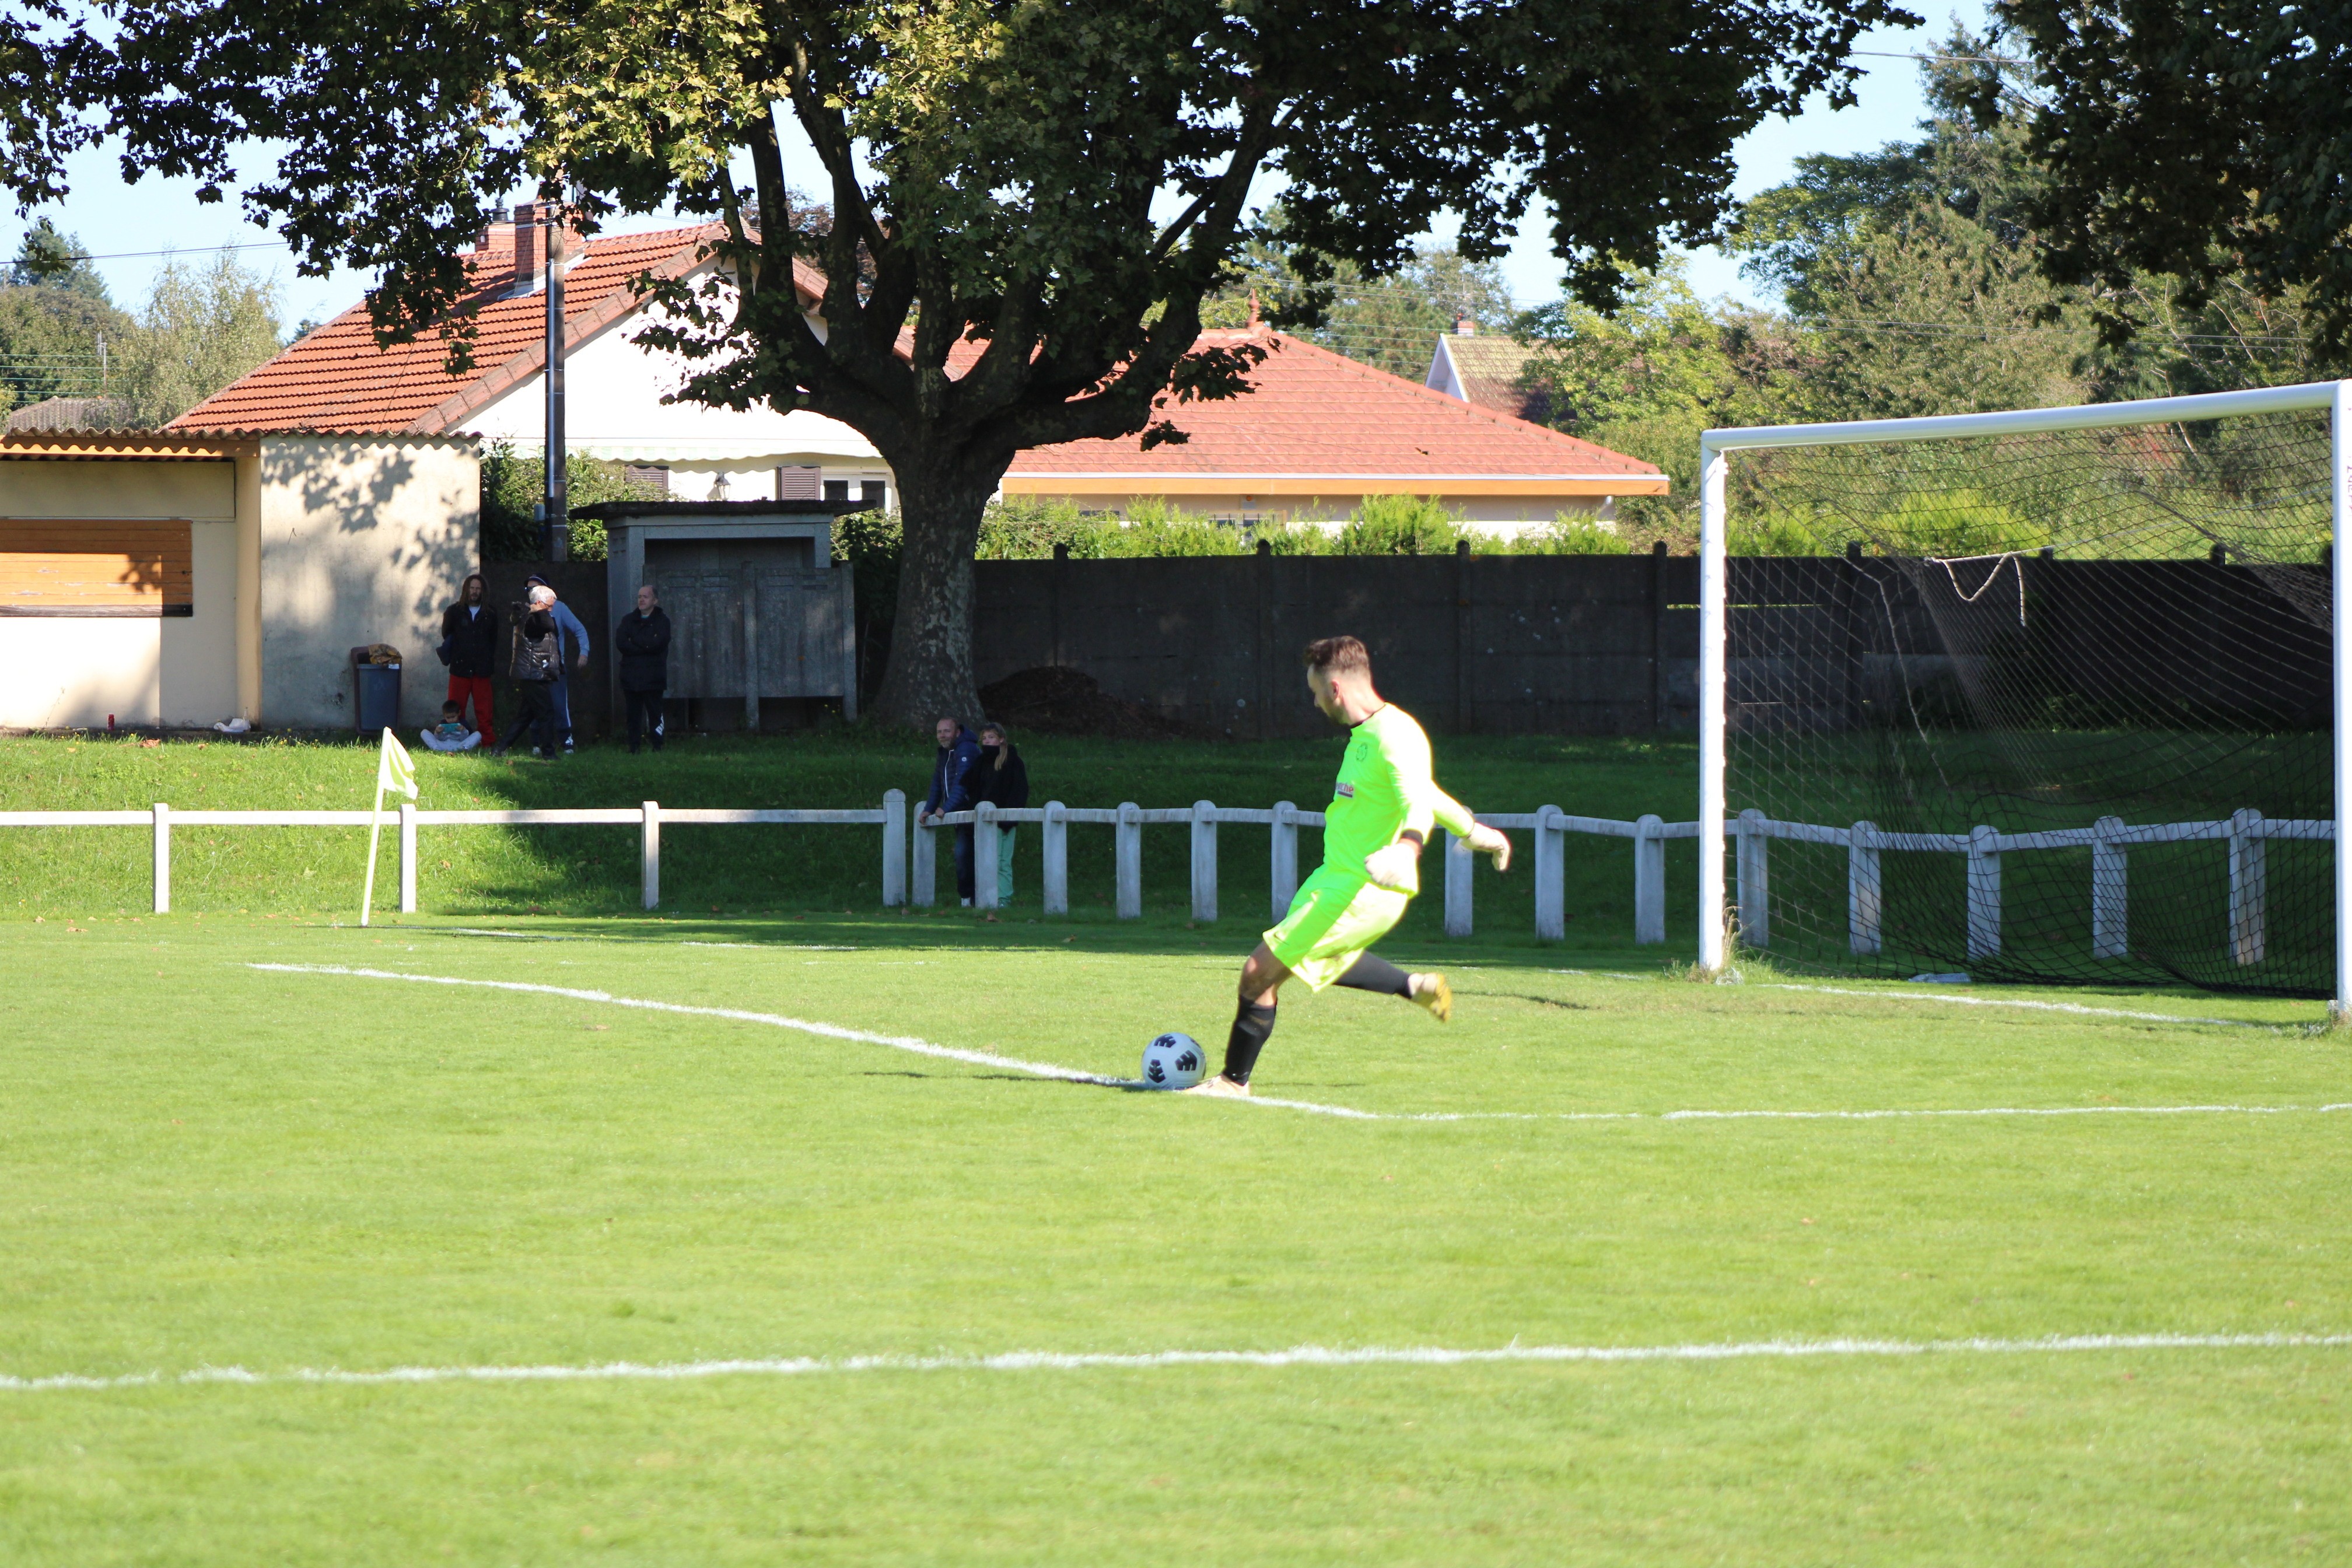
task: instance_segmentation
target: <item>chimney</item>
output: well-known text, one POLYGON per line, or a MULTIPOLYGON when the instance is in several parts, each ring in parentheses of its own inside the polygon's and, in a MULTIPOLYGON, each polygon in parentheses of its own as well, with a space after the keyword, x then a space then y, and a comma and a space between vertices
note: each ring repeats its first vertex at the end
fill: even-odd
POLYGON ((1475 324, 1466 314, 1457 316, 1454 330, 1455 335, 1465 337, 1475 336, 1476 331, 1475 324))
POLYGON ((530 292, 542 285, 551 242, 557 258, 566 263, 578 257, 583 247, 582 237, 567 224, 559 231, 553 227, 561 209, 553 203, 535 202, 517 205, 513 209, 515 257, 514 265, 514 293, 530 292))

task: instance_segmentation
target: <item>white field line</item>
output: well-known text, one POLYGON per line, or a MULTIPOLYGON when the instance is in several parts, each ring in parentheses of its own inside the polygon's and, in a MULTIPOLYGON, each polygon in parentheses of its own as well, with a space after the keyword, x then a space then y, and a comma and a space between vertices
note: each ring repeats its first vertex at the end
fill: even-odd
POLYGON ((1890 999, 1975 1006, 1994 1006, 2185 1025, 2275 1029, 2283 1026, 2256 1021, 2162 1014, 2026 999, 1985 997, 1936 993, 1862 990, 1787 983, 1765 983, 1764 988, 1876 999, 1890 999))
POLYGON ((1139 1081, 1114 1079, 1050 1064, 1030 1062, 987 1052, 943 1046, 906 1036, 889 1036, 782 1016, 736 1009, 691 1005, 616 996, 608 993, 530 983, 417 974, 356 967, 248 963, 246 967, 274 973, 333 975, 526 993, 635 1009, 762 1024, 832 1039, 883 1046, 920 1055, 980 1066, 1010 1069, 1043 1078, 1118 1088, 1145 1088, 1139 1081))
MULTIPOLYGON (((2105 1105, 2078 1107, 1822 1110, 1684 1110, 1663 1112, 1612 1111, 1546 1113, 1476 1112, 1385 1113, 1323 1103, 1255 1095, 1239 1103, 1350 1120, 1400 1121, 1658 1121, 1766 1120, 1872 1121, 1895 1119, 2081 1116, 2084 1115, 2310 1114, 2352 1111, 2352 1101, 2312 1106, 2218 1104, 2162 1106, 2105 1105)), ((1150 1090, 1146 1083, 929 1042, 912 1037, 886 1035, 766 1013, 621 997, 609 993, 533 983, 419 974, 349 966, 247 963, 247 968, 269 973, 364 978, 541 994, 635 1009, 761 1024, 843 1041, 877 1045, 926 1056, 1025 1073, 1041 1078, 1126 1089, 1150 1090)))
POLYGON ((177 1385, 336 1385, 688 1380, 735 1375, 781 1376, 877 1372, 1147 1371, 1202 1365, 1252 1367, 1451 1366, 1503 1363, 1714 1362, 1764 1359, 2040 1354, 2162 1351, 2310 1349, 2352 1347, 2352 1334, 2175 1334, 2153 1333, 1926 1341, 1843 1339, 1621 1346, 1509 1345, 1493 1349, 1296 1347, 1273 1351, 1171 1351, 1136 1353, 1019 1352, 981 1356, 909 1355, 752 1358, 672 1363, 396 1367, 371 1372, 332 1368, 257 1372, 239 1367, 204 1367, 175 1373, 0 1375, 0 1392, 95 1391, 177 1385))
MULTIPOLYGON (((1779 989, 1871 999, 1937 1003, 1963 1005, 2005 1007, 2185 1025, 2252 1028, 2272 1030, 2300 1027, 2294 1025, 2275 1025, 2258 1021, 2156 1013, 2026 999, 1962 995, 1947 993, 1887 990, 1865 990, 1790 983, 1758 983, 1758 988, 1779 989)), ((1548 973, 1623 981, 1653 981, 1658 976, 1580 969, 1547 969, 1548 973)))

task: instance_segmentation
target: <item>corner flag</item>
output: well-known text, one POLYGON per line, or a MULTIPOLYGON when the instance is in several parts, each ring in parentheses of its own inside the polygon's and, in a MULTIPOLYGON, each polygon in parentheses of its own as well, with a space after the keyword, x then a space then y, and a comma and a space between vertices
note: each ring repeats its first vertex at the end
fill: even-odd
POLYGON ((412 800, 417 797, 418 790, 413 761, 389 725, 382 731, 382 744, 377 787, 379 792, 393 791, 404 794, 412 800))
POLYGON ((374 804, 371 813, 370 853, 365 872, 360 925, 368 926, 372 910, 373 890, 381 833, 383 795, 388 791, 401 793, 413 800, 417 797, 418 789, 413 760, 395 736, 391 726, 386 726, 383 731, 374 804))

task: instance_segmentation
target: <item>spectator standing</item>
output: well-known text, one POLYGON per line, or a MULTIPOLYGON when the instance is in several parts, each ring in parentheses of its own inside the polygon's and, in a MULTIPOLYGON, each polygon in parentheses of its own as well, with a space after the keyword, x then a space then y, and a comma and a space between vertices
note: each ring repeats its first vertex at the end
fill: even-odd
POLYGON ((614 631, 614 645, 620 655, 619 676, 626 707, 626 730, 629 751, 634 754, 639 751, 641 732, 649 733, 653 749, 659 752, 664 742, 663 696, 667 682, 667 656, 671 637, 671 624, 658 605, 656 588, 650 584, 638 587, 635 609, 621 619, 614 631))
MULTIPOLYGON (((922 814, 935 822, 943 814, 971 809, 977 799, 973 792, 980 759, 978 740, 953 716, 942 716, 934 726, 938 750, 931 785, 922 814)), ((970 825, 955 828, 953 857, 959 897, 965 907, 971 906, 974 893, 973 837, 970 825)))
POLYGON ((544 578, 535 574, 526 578, 526 585, 547 590, 550 612, 558 628, 563 655, 572 659, 571 665, 559 660, 551 694, 556 726, 562 749, 568 752, 573 749, 573 736, 569 698, 569 677, 572 668, 584 669, 589 662, 591 641, 585 626, 561 600, 555 589, 544 578))
POLYGON ((562 641, 558 623, 551 611, 556 602, 553 591, 542 584, 530 588, 528 610, 516 624, 510 674, 522 701, 514 730, 493 754, 501 757, 528 731, 533 738, 535 753, 551 761, 562 755, 558 743, 554 696, 562 666, 562 641))
POLYGON ((474 726, 485 746, 496 747, 492 683, 499 645, 497 612, 486 603, 486 584, 480 574, 471 574, 463 581, 460 601, 446 609, 442 624, 443 647, 450 672, 446 700, 457 704, 461 720, 470 701, 474 726))
MULTIPOLYGON (((1028 784, 1024 761, 1018 754, 1001 723, 985 722, 980 732, 981 759, 978 765, 979 784, 974 793, 977 800, 992 804, 1001 810, 1025 808, 1028 803, 1028 784)), ((1010 906, 1013 887, 1013 864, 1016 829, 1010 826, 998 827, 997 872, 997 903, 1000 908, 1010 906)))

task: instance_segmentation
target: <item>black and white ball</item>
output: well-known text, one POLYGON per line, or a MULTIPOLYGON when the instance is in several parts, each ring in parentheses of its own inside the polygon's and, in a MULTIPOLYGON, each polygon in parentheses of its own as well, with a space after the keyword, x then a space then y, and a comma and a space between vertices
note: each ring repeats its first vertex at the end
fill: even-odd
POLYGON ((1171 1032, 1159 1035, 1144 1047, 1140 1076, 1145 1086, 1154 1089, 1181 1089, 1191 1088, 1202 1079, 1206 1056, 1197 1042, 1186 1034, 1171 1032))

